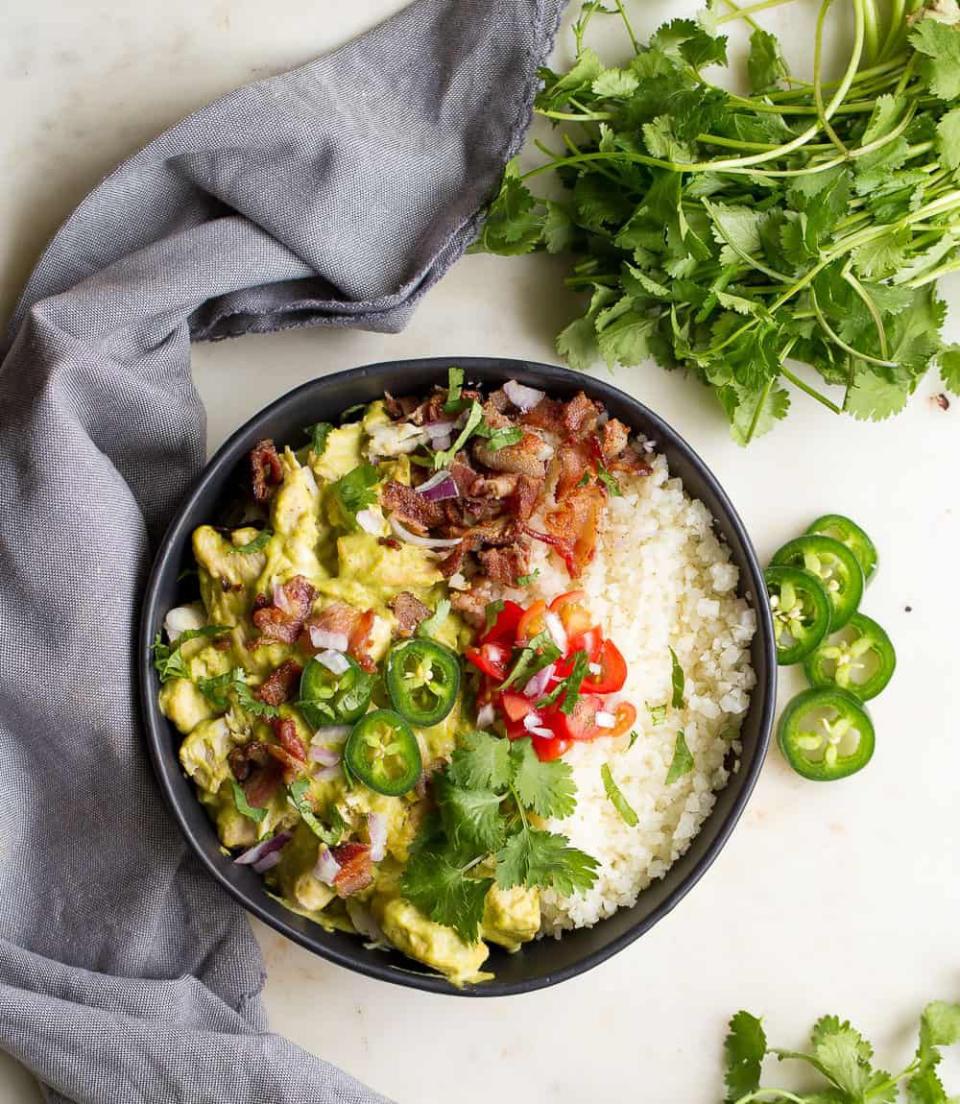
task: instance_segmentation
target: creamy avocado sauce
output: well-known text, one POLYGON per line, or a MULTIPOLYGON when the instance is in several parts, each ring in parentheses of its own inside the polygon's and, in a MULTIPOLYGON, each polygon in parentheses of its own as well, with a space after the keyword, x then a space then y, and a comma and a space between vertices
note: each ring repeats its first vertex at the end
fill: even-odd
MULTIPOLYGON (((205 524, 195 530, 192 545, 199 577, 198 622, 223 628, 221 634, 187 640, 180 649, 184 672, 163 682, 159 695, 161 709, 184 737, 178 756, 227 849, 247 849, 282 832, 291 836, 263 871, 269 891, 291 910, 329 928, 357 931, 373 943, 388 944, 460 984, 480 981, 489 950, 483 939, 467 944, 454 930, 431 921, 399 893, 400 876, 429 807, 422 782, 400 796, 385 796, 328 762, 343 749, 343 725, 312 729, 299 710, 296 684, 278 705, 260 703, 256 691, 289 660, 305 667, 314 651, 299 632, 292 641, 266 638, 253 617, 259 608, 289 604, 282 587, 301 577, 312 589, 305 621, 324 625, 323 615, 343 606, 370 619, 361 649, 367 666, 377 665, 369 711, 391 707, 382 679, 383 659, 402 637, 390 602, 405 591, 433 611, 447 591, 434 552, 394 539, 373 490, 361 525, 333 488, 337 481, 373 462, 380 483, 390 479, 409 484, 411 469, 407 439, 387 440, 392 426, 381 402, 370 404, 361 420, 329 431, 320 456, 310 448, 279 453, 282 474, 260 525, 249 525, 227 532, 205 524), (324 851, 350 843, 375 844, 373 825, 385 826, 384 856, 372 864, 372 879, 352 890, 322 877, 324 851), (270 754, 282 753, 279 730, 299 741, 307 757, 296 770, 270 754), (231 680, 237 672, 250 692, 211 696, 210 680, 231 680), (276 784, 265 796, 257 794, 257 783, 273 770, 276 784), (299 799, 291 797, 293 774, 306 781, 299 799), (302 813, 305 807, 328 840, 321 839, 302 813), (255 744, 266 765, 250 759, 255 744), (252 816, 239 807, 246 800, 252 816)), ((488 893, 481 930, 483 937, 512 951, 535 936, 541 924, 537 889, 493 889, 488 893)), ((445 718, 430 728, 413 728, 426 775, 446 765, 465 727, 461 693, 445 718)), ((435 632, 436 641, 459 653, 470 632, 454 613, 435 632)))

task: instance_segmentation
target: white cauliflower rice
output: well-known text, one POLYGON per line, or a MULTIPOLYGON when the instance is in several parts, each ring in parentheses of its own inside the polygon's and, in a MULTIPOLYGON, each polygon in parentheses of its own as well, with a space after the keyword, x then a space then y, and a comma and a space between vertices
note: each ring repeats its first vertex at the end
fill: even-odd
MULTIPOLYGON (((564 758, 572 766, 577 789, 577 808, 571 816, 547 825, 599 861, 598 879, 586 894, 563 897, 550 890, 542 893, 542 934, 560 935, 564 929, 588 926, 635 902, 642 889, 663 875, 689 847, 730 775, 724 764, 729 749, 739 754, 738 732, 755 680, 748 650, 756 628, 755 611, 737 594, 738 570, 730 561, 730 551, 714 534, 709 510, 686 494, 679 479, 670 478, 665 457, 650 455, 650 476, 620 476, 623 496, 610 498, 595 557, 577 584, 586 591, 588 607, 627 660, 628 676, 620 696, 637 705, 636 742, 629 748, 629 736, 576 744, 564 758), (682 709, 669 709, 659 725, 648 709, 670 703, 672 646, 685 673, 686 702, 682 709), (605 793, 600 770, 605 761, 639 821, 636 827, 626 825, 605 793), (680 729, 696 763, 692 770, 669 786, 665 783, 680 729)), ((538 574, 523 598, 551 598, 570 587, 565 574, 552 566, 542 545, 533 555, 538 574)))

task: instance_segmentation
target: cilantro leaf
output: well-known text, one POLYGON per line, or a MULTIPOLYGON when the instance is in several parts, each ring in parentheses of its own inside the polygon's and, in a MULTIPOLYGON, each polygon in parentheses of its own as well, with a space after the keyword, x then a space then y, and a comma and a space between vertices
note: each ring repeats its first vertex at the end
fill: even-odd
POLYGON ((335 428, 332 424, 325 422, 319 422, 312 425, 305 427, 304 431, 310 439, 310 449, 319 460, 322 457, 325 451, 329 434, 335 428))
POLYGON ((184 644, 191 640, 201 638, 222 636, 230 631, 230 627, 222 625, 209 625, 194 629, 186 630, 178 635, 172 644, 168 644, 163 641, 162 634, 158 632, 152 645, 154 667, 162 684, 174 678, 190 678, 189 668, 181 650, 184 644))
POLYGON ((433 458, 434 468, 438 470, 449 465, 456 456, 457 452, 461 450, 480 425, 483 419, 482 409, 479 403, 473 400, 468 414, 466 422, 449 450, 435 452, 433 458))
POLYGON ((462 409, 463 403, 461 397, 462 387, 465 376, 463 369, 452 365, 448 370, 448 377, 447 398, 443 406, 444 413, 457 413, 462 409))
POLYGON ((498 886, 503 889, 519 886, 550 888, 564 895, 585 891, 591 887, 596 879, 597 861, 583 852, 570 846, 565 836, 524 826, 520 831, 510 837, 502 849, 497 853, 496 880, 498 886))
POLYGON ((246 674, 242 667, 237 667, 220 675, 200 679, 196 684, 201 693, 218 709, 227 710, 230 706, 231 693, 240 707, 251 714, 265 718, 273 718, 280 715, 280 709, 254 697, 246 681, 246 674))
POLYGON ((461 736, 459 745, 453 752, 449 769, 449 774, 454 783, 460 787, 486 789, 502 792, 506 790, 512 781, 513 771, 510 755, 510 742, 500 737, 481 731, 474 731, 461 736))
POLYGON ((685 678, 683 669, 673 648, 669 647, 669 651, 671 659, 671 682, 672 694, 671 703, 673 708, 678 709, 684 707, 685 697, 685 678))
POLYGON ((340 522, 351 529, 357 529, 356 514, 377 502, 377 493, 375 489, 380 477, 377 468, 368 463, 363 463, 344 475, 330 486, 330 493, 337 508, 340 522))
POLYGON ((560 706, 560 711, 566 715, 572 715, 579 697, 582 683, 589 671, 589 657, 583 649, 574 652, 572 666, 570 672, 563 681, 563 699, 560 706))
POLYGON ((960 345, 952 345, 943 349, 939 358, 941 379, 948 390, 955 394, 960 394, 960 345))
POLYGON ((955 26, 927 16, 915 23, 909 35, 910 44, 924 57, 919 69, 933 94, 943 100, 950 101, 960 97, 960 33, 955 26))
POLYGON ((759 1088, 761 1073, 761 1064, 767 1049, 767 1042, 761 1021, 746 1011, 740 1011, 731 1018, 724 1046, 726 1070, 724 1080, 726 1088, 725 1104, 733 1104, 759 1088))
POLYGON ((684 733, 681 729, 676 735, 674 754, 666 778, 666 784, 670 785, 688 773, 694 768, 695 762, 686 742, 684 733))
POLYGON ((336 826, 330 829, 319 820, 307 796, 310 784, 309 780, 305 778, 299 778, 287 787, 287 801, 296 810, 307 827, 323 842, 329 846, 334 846, 339 843, 342 836, 342 821, 337 813, 337 819, 341 822, 336 826))
POLYGON ((758 27, 751 34, 747 68, 751 89, 755 92, 764 92, 776 87, 787 74, 786 67, 777 37, 758 27))
POLYGON ((454 852, 474 855, 496 851, 503 844, 505 832, 504 822, 500 812, 503 796, 492 790, 458 787, 447 777, 441 777, 435 788, 442 823, 454 852))
POLYGON ((471 251, 482 249, 506 255, 518 255, 531 252, 540 243, 543 221, 542 209, 521 179, 512 163, 507 166, 499 192, 488 208, 486 216, 478 241, 471 247, 471 251))
POLYGON ((601 768, 601 777, 606 795, 611 802, 623 821, 630 827, 635 827, 638 823, 638 816, 615 781, 608 763, 604 763, 601 768))
POLYGON ((493 883, 489 877, 476 877, 440 846, 431 843, 415 850, 402 875, 401 888, 403 895, 432 921, 453 928, 463 940, 469 943, 475 942, 478 938, 487 893, 493 883))
POLYGON ((588 370, 601 355, 593 318, 586 316, 572 320, 558 335, 556 341, 557 352, 575 369, 588 370))
POLYGON ((264 528, 257 535, 244 545, 236 546, 231 549, 231 553, 250 554, 261 551, 265 548, 274 534, 272 530, 268 528, 264 528))
POLYGON ((667 710, 667 706, 663 705, 651 706, 647 703, 647 709, 653 726, 658 726, 663 723, 666 718, 667 710))
POLYGON ((937 124, 937 146, 941 159, 948 168, 955 170, 960 167, 960 107, 956 107, 944 115, 937 124))
POLYGON ((236 780, 231 779, 230 782, 234 798, 234 802, 238 812, 250 819, 258 823, 262 821, 267 815, 267 809, 250 805, 243 789, 236 780))
POLYGON ((525 575, 518 576, 515 582, 517 587, 528 587, 540 574, 539 568, 536 568, 533 572, 525 575))
POLYGON ((622 497, 623 493, 619 483, 616 479, 604 466, 600 465, 597 472, 597 477, 607 490, 610 495, 614 497, 622 497))
POLYGON ((504 448, 517 444, 523 439, 524 433, 520 427, 515 426, 491 429, 483 422, 476 428, 476 435, 486 438, 488 448, 492 451, 499 451, 504 448))
POLYGON ((535 674, 560 658, 560 650, 545 631, 531 638, 519 651, 506 679, 500 686, 501 691, 517 683, 525 683, 535 674))
POLYGON ((416 634, 421 637, 433 637, 447 620, 451 607, 450 601, 442 597, 438 602, 433 614, 421 622, 417 627, 416 634))
POLYGON ((903 410, 913 387, 908 381, 892 380, 868 370, 864 370, 856 374, 853 384, 848 388, 843 406, 844 411, 861 420, 883 420, 903 410))
POLYGON ((487 632, 492 628, 496 621, 500 612, 504 609, 505 604, 502 599, 497 599, 486 604, 485 609, 485 631, 487 632))
POLYGON ((540 817, 561 819, 571 814, 576 806, 576 790, 570 766, 561 760, 541 761, 535 753, 530 738, 523 738, 508 742, 512 777, 511 782, 514 793, 522 806, 533 811, 540 817))

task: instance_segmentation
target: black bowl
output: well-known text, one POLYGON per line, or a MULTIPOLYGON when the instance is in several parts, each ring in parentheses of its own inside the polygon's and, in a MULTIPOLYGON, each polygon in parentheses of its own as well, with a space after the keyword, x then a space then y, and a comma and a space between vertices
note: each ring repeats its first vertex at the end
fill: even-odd
POLYGON ((238 429, 211 460, 166 533, 147 585, 138 648, 138 665, 149 749, 163 793, 183 833, 213 877, 248 910, 278 931, 322 957, 369 976, 420 989, 474 997, 514 994, 552 985, 591 968, 631 943, 671 910, 707 870, 726 841, 750 796, 767 750, 775 705, 776 669, 772 624, 761 570, 744 526, 712 473, 684 440, 654 413, 610 384, 558 367, 501 358, 432 358, 380 363, 312 380, 283 396, 238 429), (158 683, 149 648, 167 610, 187 598, 179 575, 190 559, 190 534, 196 525, 215 519, 222 521, 239 483, 247 477, 246 456, 253 445, 265 436, 298 447, 304 442, 302 427, 321 420, 336 421, 343 409, 382 397, 384 389, 395 394, 416 393, 445 380, 449 364, 460 364, 469 379, 499 384, 511 377, 562 398, 582 389, 603 402, 611 413, 654 440, 689 493, 705 502, 741 573, 740 591, 758 612, 758 628, 751 651, 757 682, 742 730, 743 753, 740 768, 718 795, 716 806, 689 848, 664 877, 643 891, 633 909, 623 910, 592 927, 530 944, 514 956, 493 948, 487 967, 495 973, 495 980, 461 990, 397 953, 366 949, 357 937, 325 929, 287 910, 267 895, 260 877, 247 866, 237 866, 221 851, 216 832, 177 761, 179 736, 157 706, 158 683))

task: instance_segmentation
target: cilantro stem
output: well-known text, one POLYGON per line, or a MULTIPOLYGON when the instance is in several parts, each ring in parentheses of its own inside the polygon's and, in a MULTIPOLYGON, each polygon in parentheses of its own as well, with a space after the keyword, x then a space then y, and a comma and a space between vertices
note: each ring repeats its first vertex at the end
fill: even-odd
MULTIPOLYGON (((821 81, 823 34, 823 25, 833 0, 822 0, 816 21, 815 44, 813 67, 813 91, 819 125, 844 157, 848 155, 848 150, 829 122, 823 98, 823 91, 821 81)), ((866 22, 863 11, 863 4, 858 0, 854 0, 854 9, 857 20, 863 22, 862 37, 866 37, 866 22)), ((859 55, 857 55, 857 65, 859 65, 859 55)))
POLYGON ((842 408, 811 386, 806 383, 792 372, 784 366, 781 366, 781 374, 795 386, 800 390, 816 400, 836 414, 842 413, 842 408))
POLYGON ((768 399, 774 380, 772 378, 767 380, 761 393, 758 401, 755 407, 745 439, 747 445, 752 441, 759 423, 760 417, 768 399))
POLYGON ((770 1098, 774 1100, 785 1100, 793 1104, 804 1104, 804 1098, 783 1089, 759 1088, 746 1094, 737 1100, 735 1104, 750 1104, 770 1098))
POLYGON ((809 293, 812 306, 818 322, 829 339, 840 348, 855 358, 878 366, 894 368, 899 366, 897 362, 877 358, 859 351, 844 341, 832 328, 823 314, 818 302, 814 288, 810 287, 809 293))
POLYGON ((915 278, 907 282, 905 286, 912 289, 915 289, 937 280, 942 276, 960 270, 960 261, 953 261, 942 265, 921 276, 915 278))
POLYGON ((733 5, 737 10, 718 17, 716 20, 717 26, 740 18, 747 19, 753 14, 792 2, 792 0, 759 0, 759 2, 743 8, 733 5))
MULTIPOLYGON (((623 5, 622 0, 616 0, 616 6, 619 13, 624 24, 635 54, 639 54, 641 49, 640 45, 623 5)), ((778 3, 783 2, 787 2, 787 0, 774 0, 778 3)))
POLYGON ((864 304, 871 316, 878 336, 878 340, 882 355, 887 358, 888 349, 885 330, 879 310, 874 301, 850 270, 852 261, 848 260, 841 272, 841 276, 855 292, 864 304))

